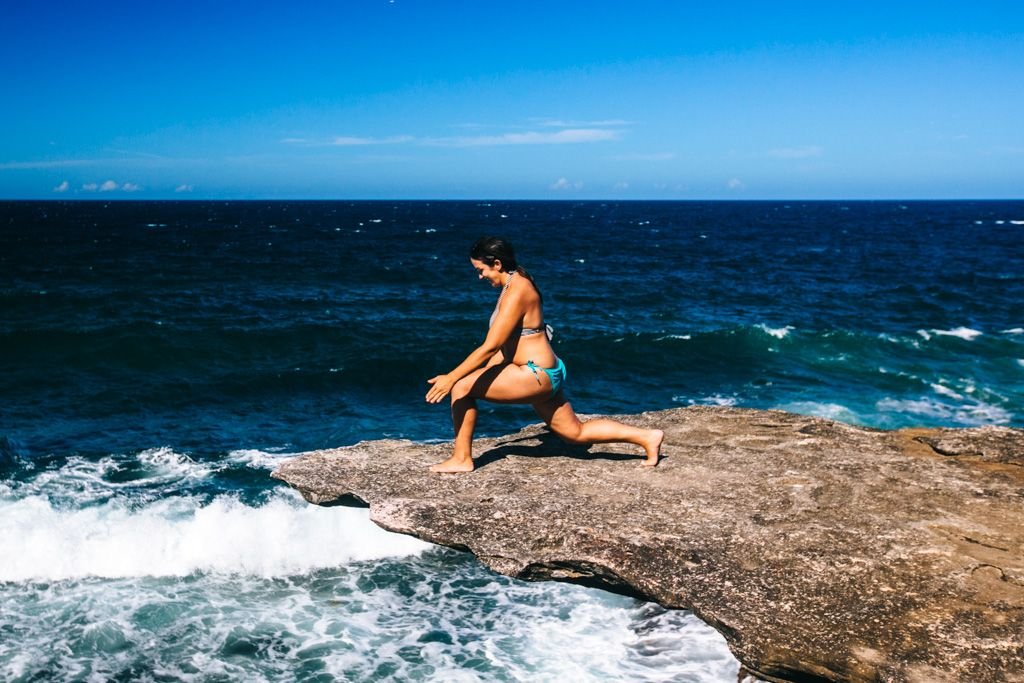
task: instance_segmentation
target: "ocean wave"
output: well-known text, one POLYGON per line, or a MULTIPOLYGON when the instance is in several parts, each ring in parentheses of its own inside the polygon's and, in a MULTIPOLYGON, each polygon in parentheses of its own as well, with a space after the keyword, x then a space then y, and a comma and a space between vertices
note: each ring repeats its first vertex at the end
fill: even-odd
POLYGON ((695 399, 680 395, 671 397, 674 402, 680 403, 684 402, 690 405, 736 406, 739 401, 737 397, 733 396, 725 396, 718 394, 695 399))
POLYGON ((980 401, 975 401, 954 405, 926 397, 918 399, 895 399, 887 397, 876 402, 875 408, 882 413, 891 412, 926 417, 946 423, 954 423, 966 426, 978 426, 1010 423, 1014 415, 1004 408, 980 401))
POLYGON ((931 383, 930 386, 937 394, 958 400, 963 400, 964 396, 958 393, 954 390, 940 383, 931 383))
POLYGON ((22 497, 38 496, 53 501, 62 506, 84 506, 119 497, 141 502, 155 499, 173 491, 184 491, 203 482, 231 465, 229 461, 213 462, 200 462, 167 446, 141 450, 134 454, 89 458, 76 455, 68 457, 60 466, 41 470, 11 483, 10 488, 22 497))
POLYGON ((863 418, 854 411, 843 405, 836 403, 809 401, 794 401, 774 406, 774 408, 797 414, 820 417, 856 425, 864 424, 863 418))
POLYGON ((120 500, 74 509, 58 508, 41 495, 0 500, 0 581, 57 580, 88 577, 186 576, 198 572, 242 574, 266 577, 300 574, 357 560, 366 560, 415 554, 429 545, 410 537, 386 532, 370 522, 364 511, 307 505, 295 492, 280 488, 267 503, 259 506, 245 505, 232 496, 220 495, 206 505, 186 497, 158 500, 137 509, 120 500))
POLYGON ((211 677, 251 681, 344 680, 628 680, 643 683, 670 680, 717 683, 736 680, 738 666, 722 636, 687 611, 665 609, 597 590, 551 582, 531 584, 492 574, 467 554, 433 550, 394 562, 360 563, 282 579, 209 573, 185 580, 149 578, 67 580, 56 590, 46 583, 0 584, 0 633, 15 633, 18 637, 0 639, 0 678, 83 680, 205 680, 211 677))
POLYGON ((259 470, 272 470, 277 468, 283 460, 294 456, 294 453, 278 452, 271 452, 263 450, 253 449, 241 449, 229 452, 227 461, 236 464, 259 470))
POLYGON ((779 328, 772 328, 764 324, 759 324, 755 327, 765 333, 778 339, 784 339, 789 333, 795 329, 794 327, 789 325, 779 328))
POLYGON ((983 335, 984 332, 961 326, 950 330, 934 329, 928 331, 921 329, 916 332, 925 340, 928 341, 934 336, 947 336, 956 337, 968 341, 972 341, 978 337, 983 335))

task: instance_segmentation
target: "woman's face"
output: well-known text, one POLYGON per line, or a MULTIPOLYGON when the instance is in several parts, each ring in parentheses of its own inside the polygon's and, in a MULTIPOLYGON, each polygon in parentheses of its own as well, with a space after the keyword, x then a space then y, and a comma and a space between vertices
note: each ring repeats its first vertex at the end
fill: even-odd
POLYGON ((482 261, 471 258, 471 264, 478 274, 479 279, 489 281, 493 287, 501 287, 504 282, 504 274, 501 268, 501 262, 496 260, 493 266, 489 266, 482 261))

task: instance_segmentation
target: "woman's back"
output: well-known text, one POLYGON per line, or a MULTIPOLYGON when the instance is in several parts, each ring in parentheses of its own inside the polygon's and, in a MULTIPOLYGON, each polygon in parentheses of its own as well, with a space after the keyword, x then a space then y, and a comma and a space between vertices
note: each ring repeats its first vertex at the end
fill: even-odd
POLYGON ((512 333, 502 348, 505 361, 521 365, 531 361, 543 366, 550 366, 555 363, 556 357, 550 345, 546 331, 541 298, 537 289, 530 279, 523 277, 513 277, 508 284, 507 290, 503 290, 498 306, 504 304, 516 307, 517 315, 521 315, 520 324, 512 333))

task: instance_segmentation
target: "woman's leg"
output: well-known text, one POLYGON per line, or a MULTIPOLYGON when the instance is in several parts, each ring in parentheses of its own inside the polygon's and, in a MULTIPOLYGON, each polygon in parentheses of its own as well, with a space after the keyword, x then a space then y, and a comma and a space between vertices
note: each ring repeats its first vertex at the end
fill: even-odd
POLYGON ((433 472, 467 472, 473 470, 472 441, 477 415, 476 398, 482 398, 493 402, 508 403, 530 403, 551 391, 550 380, 545 373, 541 373, 542 381, 538 384, 538 377, 526 367, 508 364, 482 368, 468 375, 455 384, 450 395, 455 442, 452 457, 431 467, 433 472))
POLYGON ((663 430, 643 429, 605 418, 592 419, 585 422, 580 421, 569 403, 560 392, 557 396, 534 404, 535 411, 557 435, 571 443, 582 444, 605 443, 630 443, 643 447, 646 457, 643 466, 657 466, 660 455, 660 450, 664 436, 663 430))

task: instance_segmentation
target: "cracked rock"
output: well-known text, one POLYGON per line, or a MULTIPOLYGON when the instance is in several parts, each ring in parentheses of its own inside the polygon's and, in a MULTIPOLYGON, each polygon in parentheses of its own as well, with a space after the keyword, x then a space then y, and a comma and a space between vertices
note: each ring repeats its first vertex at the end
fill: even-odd
POLYGON ((1024 430, 1001 428, 881 431, 781 412, 698 406, 615 418, 667 432, 660 466, 642 469, 638 449, 627 445, 568 446, 538 425, 506 437, 476 440, 477 470, 465 475, 433 475, 426 467, 447 457, 452 445, 383 440, 303 454, 282 464, 272 475, 298 489, 309 502, 369 506, 370 519, 384 528, 472 552, 494 571, 523 579, 570 581, 635 595, 670 608, 687 608, 722 633, 747 673, 768 681, 1024 681, 1024 430))

